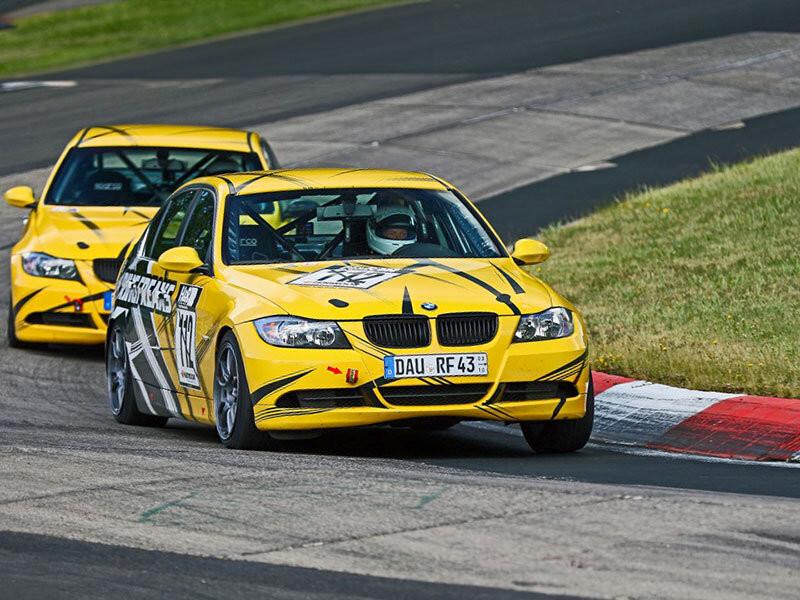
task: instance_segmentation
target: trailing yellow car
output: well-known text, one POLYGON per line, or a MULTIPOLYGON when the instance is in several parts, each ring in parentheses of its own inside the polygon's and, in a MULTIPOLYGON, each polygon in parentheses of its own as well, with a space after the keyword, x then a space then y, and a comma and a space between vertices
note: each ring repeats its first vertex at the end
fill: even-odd
POLYGON ((58 343, 99 344, 105 342, 107 317, 110 313, 112 292, 121 262, 132 241, 136 240, 163 201, 181 184, 197 176, 277 167, 275 158, 267 142, 252 132, 204 127, 154 125, 92 126, 82 130, 69 142, 56 164, 38 200, 30 187, 15 187, 5 192, 5 199, 13 206, 32 210, 23 234, 11 252, 11 293, 8 318, 8 340, 12 347, 30 343, 58 343))
POLYGON ((519 422, 533 450, 563 453, 584 447, 592 430, 594 407, 583 319, 570 303, 519 266, 544 261, 550 254, 544 245, 532 239, 519 240, 510 256, 485 219, 453 186, 428 174, 374 170, 308 169, 203 177, 180 188, 166 203, 127 258, 116 291, 106 350, 109 400, 112 413, 120 423, 159 426, 172 416, 215 426, 222 443, 233 448, 269 447, 282 438, 302 436, 325 429, 390 423, 415 427, 443 428, 463 420, 519 422), (295 217, 276 227, 265 218, 283 204, 295 217))

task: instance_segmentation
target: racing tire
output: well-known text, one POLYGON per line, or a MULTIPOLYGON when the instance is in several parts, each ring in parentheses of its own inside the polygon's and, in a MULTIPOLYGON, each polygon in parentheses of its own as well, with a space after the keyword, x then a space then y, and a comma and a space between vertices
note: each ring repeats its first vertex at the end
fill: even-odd
POLYGON ((520 426, 526 441, 532 450, 538 453, 570 453, 581 449, 588 443, 593 429, 595 401, 593 385, 590 372, 589 386, 587 392, 585 415, 579 419, 541 422, 541 421, 522 422, 520 426))
POLYGON ((241 450, 276 449, 280 448, 280 442, 267 433, 256 428, 252 403, 244 369, 244 364, 237 340, 233 332, 229 331, 224 334, 218 348, 215 363, 214 386, 214 413, 216 430, 222 444, 228 448, 241 450))
POLYGON ((112 325, 108 333, 108 340, 106 346, 106 367, 109 407, 116 421, 122 424, 135 426, 162 427, 166 424, 168 417, 147 414, 143 413, 138 409, 133 388, 133 382, 125 343, 122 331, 117 323, 112 325))

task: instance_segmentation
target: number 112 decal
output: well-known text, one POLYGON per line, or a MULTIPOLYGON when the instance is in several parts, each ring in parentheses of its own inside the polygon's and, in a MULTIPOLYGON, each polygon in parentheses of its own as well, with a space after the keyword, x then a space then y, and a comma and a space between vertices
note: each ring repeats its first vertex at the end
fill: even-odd
POLYGON ((197 389, 201 389, 197 366, 196 351, 196 326, 197 322, 196 307, 202 290, 200 287, 182 284, 179 291, 176 306, 175 337, 175 348, 176 364, 179 382, 183 386, 197 389))

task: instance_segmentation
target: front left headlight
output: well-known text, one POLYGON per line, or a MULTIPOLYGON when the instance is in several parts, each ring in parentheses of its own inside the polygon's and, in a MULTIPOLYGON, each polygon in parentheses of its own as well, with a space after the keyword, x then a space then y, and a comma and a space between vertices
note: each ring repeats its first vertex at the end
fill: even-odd
POLYGON ((350 348, 350 346, 342 331, 336 322, 328 321, 312 321, 290 316, 276 316, 257 319, 254 323, 258 333, 263 340, 272 345, 282 347, 330 349, 350 348))
POLYGON ((54 278, 79 281, 80 279, 74 260, 57 258, 44 253, 34 252, 22 254, 22 266, 24 271, 28 274, 33 276, 54 278))
POLYGON ((513 340, 515 342, 523 342, 561 338, 571 336, 575 330, 571 311, 563 307, 554 307, 538 313, 522 316, 513 340))

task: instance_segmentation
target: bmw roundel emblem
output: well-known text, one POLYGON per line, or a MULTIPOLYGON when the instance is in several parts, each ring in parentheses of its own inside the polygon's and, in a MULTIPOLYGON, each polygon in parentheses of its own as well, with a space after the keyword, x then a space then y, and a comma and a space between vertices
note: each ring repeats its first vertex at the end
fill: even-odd
POLYGON ((429 302, 425 302, 420 305, 423 309, 431 311, 436 309, 437 305, 433 303, 429 302))

